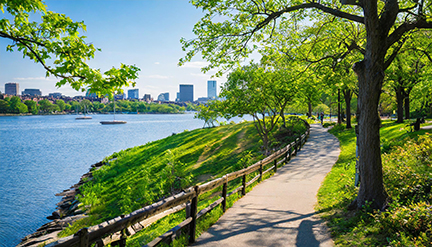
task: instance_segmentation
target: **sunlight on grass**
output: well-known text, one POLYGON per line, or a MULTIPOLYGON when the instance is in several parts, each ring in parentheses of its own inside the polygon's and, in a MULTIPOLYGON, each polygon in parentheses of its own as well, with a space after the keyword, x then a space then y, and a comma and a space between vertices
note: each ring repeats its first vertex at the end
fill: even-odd
POLYGON ((318 193, 318 204, 315 209, 321 212, 321 217, 326 220, 331 230, 332 237, 336 245, 342 246, 432 246, 431 217, 423 220, 426 228, 418 224, 413 224, 414 231, 405 232, 397 229, 404 224, 399 222, 408 222, 414 216, 413 212, 417 212, 419 218, 431 213, 431 197, 424 196, 425 191, 429 190, 432 185, 432 176, 431 161, 432 151, 418 154, 414 151, 404 152, 397 150, 418 150, 417 145, 422 150, 432 150, 430 130, 422 130, 415 132, 409 132, 408 123, 397 124, 389 121, 383 121, 380 131, 383 157, 384 182, 389 194, 395 200, 386 213, 372 212, 367 206, 361 210, 353 212, 347 210, 348 205, 355 199, 358 189, 354 186, 355 164, 355 130, 347 130, 342 126, 337 126, 329 131, 339 139, 341 146, 341 153, 337 162, 325 179, 318 193), (425 160, 425 168, 419 168, 420 160, 425 160), (413 174, 420 174, 416 180, 413 174), (401 174, 408 176, 405 180, 401 174), (406 163, 410 160, 416 160, 410 163, 406 163), (397 165, 402 163, 406 165, 397 165))

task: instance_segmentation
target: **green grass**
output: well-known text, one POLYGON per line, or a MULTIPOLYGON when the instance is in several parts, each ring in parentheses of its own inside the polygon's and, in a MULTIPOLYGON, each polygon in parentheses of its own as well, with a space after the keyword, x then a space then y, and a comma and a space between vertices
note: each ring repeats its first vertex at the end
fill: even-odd
MULTIPOLYGON (((83 185, 80 189, 81 193, 77 198, 90 217, 76 222, 71 226, 61 232, 61 237, 76 233, 80 228, 95 225, 118 216, 127 214, 152 203, 163 197, 169 196, 178 192, 184 188, 211 180, 250 165, 264 157, 261 147, 262 143, 254 125, 250 121, 237 124, 229 124, 217 127, 187 131, 156 141, 118 152, 104 159, 108 164, 93 173, 94 178, 83 185)), ((129 239, 127 245, 134 246, 142 245, 162 234, 185 219, 184 210, 164 218, 129 239)), ((283 146, 291 142, 306 130, 303 122, 291 121, 293 134, 290 138, 281 137, 280 132, 284 129, 276 128, 272 135, 271 141, 283 146)), ((198 230, 203 229, 214 223, 221 213, 219 208, 204 218, 198 230)), ((199 201, 199 210, 207 206, 219 197, 211 196, 214 191, 200 196, 199 201)), ((240 178, 235 181, 231 182, 228 189, 231 190, 240 185, 240 178)), ((237 199, 233 197, 228 203, 232 202, 237 199)), ((253 177, 254 173, 248 176, 253 177)))
POLYGON ((431 130, 422 130, 415 132, 409 132, 408 123, 398 124, 388 121, 384 121, 380 130, 383 159, 384 184, 393 201, 389 209, 385 212, 374 212, 367 207, 358 211, 348 211, 347 206, 354 200, 358 190, 354 185, 355 163, 355 135, 354 130, 347 130, 342 126, 337 126, 329 131, 339 139, 341 146, 341 152, 339 159, 325 179, 318 193, 318 204, 316 208, 327 222, 331 230, 332 238, 337 246, 431 246, 432 236, 430 228, 432 219, 430 189, 432 182, 431 153, 427 153, 432 149, 431 134, 431 130), (417 223, 410 223, 412 218, 419 219, 417 223))

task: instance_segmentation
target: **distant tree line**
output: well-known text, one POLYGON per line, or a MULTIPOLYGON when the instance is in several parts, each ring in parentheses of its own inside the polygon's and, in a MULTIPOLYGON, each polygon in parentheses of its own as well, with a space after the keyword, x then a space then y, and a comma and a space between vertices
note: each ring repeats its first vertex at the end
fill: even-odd
MULTIPOLYGON (((27 100, 23 101, 17 96, 0 99, 0 114, 48 114, 75 113, 108 113, 114 111, 114 103, 112 102, 105 104, 97 101, 93 102, 86 99, 79 102, 75 101, 66 102, 60 99, 56 100, 53 103, 47 99, 44 99, 37 102, 32 100, 27 100)), ((162 104, 142 102, 138 101, 119 100, 115 102, 116 112, 123 113, 146 113, 174 114, 183 113, 187 110, 194 110, 196 106, 190 106, 184 107, 173 104, 162 104)))

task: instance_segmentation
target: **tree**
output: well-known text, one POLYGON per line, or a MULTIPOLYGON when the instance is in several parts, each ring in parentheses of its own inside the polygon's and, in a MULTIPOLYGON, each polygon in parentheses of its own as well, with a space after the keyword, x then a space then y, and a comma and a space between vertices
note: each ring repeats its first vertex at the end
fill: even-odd
POLYGON ((224 85, 219 97, 226 98, 218 106, 215 110, 221 113, 225 118, 229 118, 235 116, 251 115, 254 119, 254 123, 263 143, 263 149, 266 153, 270 153, 269 146, 269 135, 276 126, 278 119, 284 115, 284 110, 287 104, 291 101, 293 93, 289 92, 290 86, 290 80, 285 80, 285 77, 277 71, 273 71, 258 64, 251 63, 251 64, 235 70, 228 75, 227 81, 224 85))
POLYGON ((62 100, 58 99, 60 100, 56 100, 56 104, 59 108, 59 111, 62 112, 64 111, 66 107, 66 103, 62 100))
POLYGON ((359 208, 371 201, 371 208, 384 209, 388 202, 388 195, 384 188, 383 182, 379 132, 380 124, 378 109, 380 95, 386 70, 392 62, 406 40, 411 38, 410 33, 420 29, 432 28, 432 22, 430 18, 431 8, 428 2, 418 1, 389 0, 384 2, 373 0, 339 0, 342 2, 302 1, 270 1, 216 0, 212 1, 202 0, 196 0, 191 3, 204 10, 205 15, 194 27, 193 32, 199 37, 188 41, 182 38, 183 49, 187 51, 186 57, 180 60, 180 64, 190 61, 193 56, 198 54, 211 63, 202 70, 207 71, 212 68, 220 68, 219 74, 235 65, 238 61, 252 53, 256 49, 266 45, 277 25, 297 25, 297 19, 316 16, 317 12, 335 16, 364 26, 366 31, 366 42, 363 59, 353 65, 353 69, 357 76, 359 87, 358 104, 359 114, 359 158, 360 175, 362 180, 357 197, 349 208, 359 208), (214 18, 219 16, 223 18, 214 18))
POLYGON ((55 105, 57 104, 52 104, 49 100, 45 99, 41 100, 38 103, 41 111, 45 113, 52 113, 60 110, 59 106, 55 105))
POLYGON ((32 100, 27 100, 23 103, 28 107, 28 112, 34 114, 32 115, 38 114, 39 110, 39 108, 37 104, 38 103, 32 100))
POLYGON ((5 100, 0 100, 0 113, 8 113, 10 108, 9 106, 9 102, 5 100))
POLYGON ((7 112, 17 114, 23 113, 27 113, 28 111, 28 109, 26 105, 22 103, 20 97, 16 96, 12 96, 9 102, 9 111, 7 112))
POLYGON ((194 118, 200 119, 204 121, 204 125, 203 128, 205 128, 207 124, 208 128, 212 127, 216 127, 214 123, 220 115, 219 111, 216 109, 220 108, 216 105, 220 102, 215 100, 216 101, 211 101, 209 102, 205 105, 200 105, 198 106, 198 110, 195 114, 194 118))
POLYGON ((74 22, 63 14, 55 13, 47 10, 47 7, 42 0, 2 0, 0 3, 0 9, 3 13, 6 10, 13 17, 10 19, 0 19, 0 38, 4 38, 9 40, 13 43, 7 46, 7 50, 11 52, 15 50, 22 52, 24 56, 42 65, 46 71, 46 76, 54 76, 62 79, 55 85, 58 87, 68 84, 76 90, 81 90, 83 93, 88 88, 90 92, 97 93, 101 95, 112 94, 114 88, 123 86, 136 85, 130 81, 136 79, 139 70, 136 66, 121 64, 119 69, 114 68, 102 74, 100 70, 91 68, 87 65, 86 61, 93 58, 97 49, 93 45, 85 42, 85 37, 78 34, 80 30, 86 31, 86 27, 83 22, 74 22), (41 14, 41 23, 29 21, 30 15, 35 13, 41 14), (117 80, 111 78, 116 76, 117 80))

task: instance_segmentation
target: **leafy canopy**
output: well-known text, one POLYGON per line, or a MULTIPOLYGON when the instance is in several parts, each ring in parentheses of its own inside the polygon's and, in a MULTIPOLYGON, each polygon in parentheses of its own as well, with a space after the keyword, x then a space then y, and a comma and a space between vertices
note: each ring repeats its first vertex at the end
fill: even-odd
POLYGON ((90 68, 87 64, 88 60, 94 58, 95 52, 101 50, 95 48, 94 45, 85 42, 85 36, 80 35, 81 30, 86 32, 86 27, 84 22, 75 22, 65 15, 52 12, 47 10, 47 7, 42 0, 0 0, 0 10, 4 13, 6 10, 12 17, 0 19, 0 38, 10 39, 12 43, 6 47, 7 51, 18 51, 22 53, 24 58, 28 58, 42 65, 46 71, 46 76, 55 76, 61 80, 55 85, 58 87, 68 84, 76 90, 84 91, 89 88, 92 93, 93 91, 102 95, 112 95, 113 91, 118 89, 124 86, 135 85, 134 80, 138 78, 138 74, 139 68, 133 65, 120 64, 120 68, 113 68, 103 73, 98 69, 90 68), (32 15, 40 14, 42 19, 38 22, 30 21, 31 14, 32 15))

